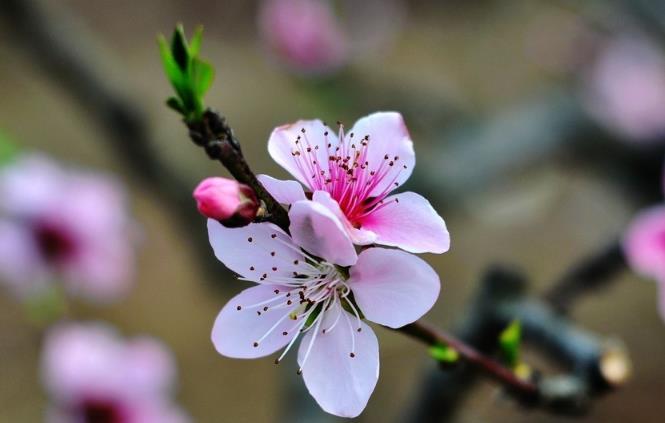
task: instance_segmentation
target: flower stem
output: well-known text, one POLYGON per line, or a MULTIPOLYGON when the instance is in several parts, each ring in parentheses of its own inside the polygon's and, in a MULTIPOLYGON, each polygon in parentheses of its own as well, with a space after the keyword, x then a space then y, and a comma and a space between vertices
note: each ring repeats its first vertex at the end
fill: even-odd
POLYGON ((439 344, 444 344, 455 350, 464 361, 472 365, 500 383, 511 391, 525 400, 535 400, 539 394, 539 390, 537 385, 530 381, 519 378, 513 371, 505 367, 500 363, 494 359, 482 353, 460 339, 451 334, 422 321, 418 321, 395 330, 406 334, 431 346, 439 344))

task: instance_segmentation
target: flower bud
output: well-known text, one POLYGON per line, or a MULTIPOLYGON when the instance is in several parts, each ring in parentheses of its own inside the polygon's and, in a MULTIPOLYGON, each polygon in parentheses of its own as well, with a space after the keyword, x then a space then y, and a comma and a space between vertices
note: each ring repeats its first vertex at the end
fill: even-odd
POLYGON ((195 189, 193 195, 197 203, 197 208, 202 215, 217 220, 224 225, 228 227, 239 227, 244 226, 252 222, 256 217, 259 207, 259 203, 253 190, 248 186, 231 179, 216 177, 211 177, 203 180, 195 189))

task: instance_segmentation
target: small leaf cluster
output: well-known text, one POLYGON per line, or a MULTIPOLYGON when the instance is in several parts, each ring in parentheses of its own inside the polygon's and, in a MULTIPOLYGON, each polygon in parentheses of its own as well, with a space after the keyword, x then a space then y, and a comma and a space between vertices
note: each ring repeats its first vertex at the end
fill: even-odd
POLYGON ((213 82, 214 76, 214 68, 208 63, 199 58, 199 53, 202 41, 202 27, 198 27, 188 43, 182 25, 178 25, 175 29, 169 44, 164 36, 159 36, 158 40, 164 69, 167 77, 175 91, 176 95, 171 97, 167 101, 168 106, 182 115, 187 123, 200 121, 205 108, 203 98, 213 82))

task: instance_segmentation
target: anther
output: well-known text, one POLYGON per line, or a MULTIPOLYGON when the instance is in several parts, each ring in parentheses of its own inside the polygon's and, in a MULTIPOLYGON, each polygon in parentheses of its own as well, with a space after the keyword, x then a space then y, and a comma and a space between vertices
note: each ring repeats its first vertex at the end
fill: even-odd
POLYGON ((304 127, 303 129, 302 127, 301 132, 304 133, 306 132, 304 127))
POLYGON ((274 360, 274 364, 278 365, 280 362, 279 358, 277 358, 274 360))
POLYGON ((254 240, 253 239, 252 237, 248 237, 247 241, 248 239, 248 243, 249 241, 250 243, 254 240))
POLYGON ((275 289, 274 292, 275 294, 279 294, 280 290, 279 292, 279 289, 275 289))
POLYGON ((277 234, 271 234, 271 238, 274 239, 277 237, 277 234))
POLYGON ((272 271, 277 271, 277 267, 272 267, 272 271))
POLYGON ((255 269, 254 266, 250 266, 249 270, 252 271, 256 270, 255 269))
POLYGON ((349 354, 351 358, 354 358, 355 357, 355 353, 352 352, 349 354))
POLYGON ((273 251, 269 253, 271 254, 270 255, 274 257, 276 254, 276 253, 277 252, 273 251))
POLYGON ((360 326, 357 330, 357 332, 361 332, 362 330, 362 329, 360 326))
POLYGON ((258 347, 259 343, 258 342, 254 342, 253 345, 253 347, 258 347))
POLYGON ((259 311, 257 311, 257 315, 260 316, 261 316, 261 312, 259 311))
POLYGON ((298 374, 296 375, 301 375, 302 373, 302 369, 298 369, 296 373, 298 374))
POLYGON ((266 306, 264 306, 263 310, 264 312, 268 311, 268 307, 266 306))
POLYGON ((289 334, 287 333, 289 332, 286 331, 282 332, 283 337, 284 336, 287 336, 289 334))
POLYGON ((236 310, 240 311, 242 308, 239 304, 236 308, 236 310))

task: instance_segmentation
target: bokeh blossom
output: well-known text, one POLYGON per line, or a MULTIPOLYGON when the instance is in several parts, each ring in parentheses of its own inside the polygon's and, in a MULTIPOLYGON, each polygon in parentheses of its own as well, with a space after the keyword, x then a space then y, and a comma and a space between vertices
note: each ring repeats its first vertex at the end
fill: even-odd
POLYGON ((591 114, 607 127, 632 140, 641 141, 653 141, 665 135, 665 58, 660 48, 644 37, 633 35, 624 35, 613 40, 604 48, 586 76, 585 103, 591 114))
POLYGON ((231 179, 219 177, 211 177, 203 180, 195 189, 193 195, 197 203, 197 207, 200 213, 205 216, 219 221, 226 226, 243 226, 253 221, 256 217, 259 206, 259 202, 252 188, 246 185, 231 179))
POLYGON ((126 293, 132 282, 134 259, 134 243, 131 236, 132 222, 127 212, 125 195, 118 183, 108 177, 86 172, 62 168, 45 157, 36 155, 26 155, 0 170, 0 281, 9 287, 10 291, 22 298, 39 296, 55 281, 61 282, 68 294, 96 301, 107 301, 115 299, 126 293))
MULTIPOLYGON (((272 158, 311 191, 311 199, 326 208, 340 219, 344 228, 355 244, 366 245, 374 243, 396 247, 415 253, 431 252, 442 253, 449 249, 450 239, 445 223, 425 198, 413 192, 390 194, 409 178, 415 165, 415 155, 411 138, 401 114, 394 112, 378 112, 358 120, 349 132, 345 132, 341 124, 338 136, 319 120, 300 121, 276 128, 269 137, 268 148, 272 158)), ((289 204, 307 197, 298 182, 278 180, 266 175, 260 175, 259 179, 268 191, 281 203, 289 204)))
POLYGON ((302 335, 298 356, 299 370, 310 393, 325 411, 339 416, 354 417, 362 412, 378 380, 379 368, 378 342, 372 330, 362 319, 395 328, 400 327, 418 319, 430 309, 438 297, 440 286, 439 277, 428 264, 414 255, 394 249, 368 248, 357 254, 352 242, 336 215, 320 203, 307 200, 293 202, 289 212, 291 237, 272 223, 254 223, 242 228, 227 228, 212 219, 208 221, 210 241, 217 258, 244 280, 257 283, 229 301, 217 317, 212 332, 212 340, 219 354, 237 358, 253 358, 265 356, 284 349, 275 362, 280 361, 302 335))
POLYGON ((632 269, 637 273, 643 276, 654 279, 658 282, 659 290, 658 301, 660 314, 665 320, 665 206, 656 206, 643 211, 636 216, 626 232, 623 243, 626 257, 632 269))
POLYGON ((267 0, 262 3, 259 15, 259 28, 264 42, 276 58, 283 64, 293 70, 303 74, 323 74, 332 72, 343 66, 347 62, 349 54, 349 47, 347 38, 336 17, 329 2, 325 0, 267 0))
POLYGON ((173 403, 171 397, 176 375, 175 365, 172 356, 165 346, 153 339, 145 337, 124 340, 111 328, 101 324, 81 324, 69 323, 56 326, 47 334, 42 357, 42 378, 51 402, 47 412, 47 421, 51 423, 184 423, 190 421, 185 413, 173 403))

